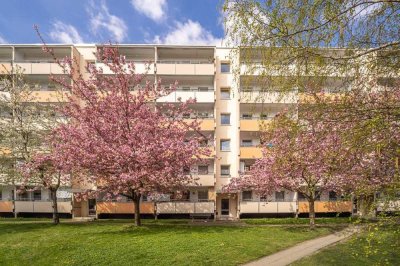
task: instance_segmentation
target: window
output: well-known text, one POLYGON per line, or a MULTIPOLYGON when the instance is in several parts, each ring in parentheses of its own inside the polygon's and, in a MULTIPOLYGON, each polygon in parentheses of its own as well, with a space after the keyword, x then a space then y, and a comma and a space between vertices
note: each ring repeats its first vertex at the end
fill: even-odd
POLYGON ((230 176, 230 165, 221 165, 221 176, 230 176))
POLYGON ((223 151, 230 151, 230 140, 221 140, 220 143, 220 150, 223 151))
POLYGON ((208 191, 206 190, 200 190, 202 191, 198 191, 198 201, 208 201, 208 191))
POLYGON ((208 141, 206 140, 200 140, 200 147, 207 147, 208 145, 208 141))
POLYGON ((252 118, 252 114, 244 113, 246 114, 242 114, 242 119, 249 120, 253 119, 252 118))
POLYGON ((285 192, 283 191, 279 191, 281 192, 276 191, 275 194, 275 201, 280 202, 284 201, 285 199, 285 192))
POLYGON ((191 172, 189 167, 184 167, 183 170, 184 174, 189 175, 190 173, 191 172))
POLYGON ((230 63, 221 63, 221 73, 230 73, 230 63))
POLYGON ((253 88, 251 87, 243 87, 242 90, 244 92, 252 92, 253 90, 253 88))
POLYGON ((208 87, 198 87, 198 91, 201 92, 207 92, 208 91, 208 87))
POLYGON ((251 138, 250 140, 242 140, 242 146, 245 147, 249 147, 253 146, 251 138))
POLYGON ((268 119, 268 115, 266 114, 261 114, 260 117, 261 120, 267 120, 268 119))
POLYGON ((221 99, 225 100, 230 99, 230 89, 228 88, 221 88, 221 99))
POLYGON ((242 194, 242 200, 245 201, 251 201, 252 199, 252 191, 243 191, 242 194))
POLYGON ((228 113, 224 113, 226 114, 221 114, 221 125, 230 125, 230 114, 228 113))
POLYGON ((182 91, 190 91, 190 87, 182 87, 182 91))
POLYGON ((36 200, 40 201, 41 199, 41 190, 35 190, 33 193, 33 199, 36 200))
POLYGON ((330 191, 329 194, 329 201, 336 201, 337 200, 337 196, 336 192, 332 191, 330 191))
POLYGON ((4 199, 2 197, 2 190, 0 190, 0 200, 4 199))
POLYGON ((198 174, 203 175, 208 174, 208 165, 199 165, 198 168, 198 174))
POLYGON ((187 119, 190 118, 190 113, 184 113, 183 116, 183 118, 187 119))
POLYGON ((307 200, 304 194, 300 192, 298 192, 298 201, 307 201, 307 200))

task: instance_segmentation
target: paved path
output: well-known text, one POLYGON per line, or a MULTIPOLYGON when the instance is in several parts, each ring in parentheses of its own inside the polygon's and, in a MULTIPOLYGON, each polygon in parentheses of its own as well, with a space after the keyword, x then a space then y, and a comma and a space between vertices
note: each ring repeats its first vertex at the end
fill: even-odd
POLYGON ((281 266, 288 265, 291 263, 309 255, 310 255, 323 248, 338 242, 350 236, 360 229, 357 227, 351 227, 339 232, 334 233, 327 236, 322 237, 306 241, 298 244, 292 247, 249 263, 244 266, 281 266))

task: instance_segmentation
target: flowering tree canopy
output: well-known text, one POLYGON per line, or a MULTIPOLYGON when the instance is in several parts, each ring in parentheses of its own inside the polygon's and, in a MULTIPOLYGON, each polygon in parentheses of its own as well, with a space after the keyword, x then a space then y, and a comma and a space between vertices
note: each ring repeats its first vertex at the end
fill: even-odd
POLYGON ((53 205, 53 224, 59 224, 59 217, 57 203, 57 192, 60 186, 71 186, 70 164, 62 159, 64 158, 55 153, 35 153, 31 159, 22 166, 23 180, 21 187, 24 191, 28 187, 41 188, 45 188, 50 191, 50 195, 53 205))
POLYGON ((135 213, 136 225, 140 225, 140 216, 139 205, 141 196, 153 192, 167 192, 180 189, 195 182, 185 171, 208 155, 209 151, 199 144, 206 137, 200 133, 200 121, 183 119, 185 114, 191 114, 190 105, 196 102, 191 99, 185 102, 159 104, 156 100, 174 91, 175 85, 167 87, 162 86, 161 81, 153 82, 145 79, 146 75, 136 73, 134 64, 125 60, 119 53, 117 47, 109 45, 98 50, 97 61, 103 63, 104 67, 111 70, 112 75, 104 74, 103 69, 92 64, 87 67, 87 77, 83 78, 83 73, 76 67, 75 60, 67 58, 61 61, 72 83, 65 79, 57 77, 52 78, 64 87, 68 93, 68 102, 61 111, 69 120, 54 131, 54 140, 60 144, 58 148, 65 160, 72 163, 73 167, 86 172, 85 180, 97 185, 97 193, 106 193, 109 197, 124 196, 135 201, 135 213))
POLYGON ((346 187, 345 177, 341 175, 339 170, 343 169, 345 159, 344 154, 341 149, 341 139, 335 127, 328 127, 326 123, 319 122, 315 120, 305 121, 300 121, 294 120, 286 114, 282 114, 274 119, 263 134, 262 139, 263 143, 263 157, 259 159, 252 165, 249 173, 233 180, 227 189, 248 189, 253 190, 261 194, 269 194, 284 189, 301 193, 309 201, 310 211, 310 222, 313 227, 315 223, 314 202, 320 195, 324 191, 333 191, 342 192, 346 187))

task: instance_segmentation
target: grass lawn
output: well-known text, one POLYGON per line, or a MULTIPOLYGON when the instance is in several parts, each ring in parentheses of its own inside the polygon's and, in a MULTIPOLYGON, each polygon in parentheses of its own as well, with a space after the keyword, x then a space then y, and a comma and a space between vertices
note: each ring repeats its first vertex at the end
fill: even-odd
MULTIPOLYGON (((276 224, 285 225, 308 225, 310 222, 309 218, 255 218, 243 219, 242 217, 241 221, 245 222, 246 224, 255 225, 272 225, 276 224)), ((354 221, 355 220, 350 217, 329 217, 325 218, 316 218, 316 223, 317 225, 322 224, 344 224, 354 222, 354 221)))
POLYGON ((26 220, 0 219, 0 265, 135 265, 237 265, 280 250, 306 240, 330 233, 338 228, 333 226, 321 227, 311 232, 307 227, 300 227, 230 226, 214 226, 190 225, 184 220, 144 220, 144 226, 140 228, 132 227, 132 220, 100 221, 85 223, 75 223, 64 221, 58 226, 51 225, 49 220, 26 220))
POLYGON ((305 258, 293 264, 297 266, 322 265, 363 265, 400 265, 400 225, 396 226, 391 226, 387 228, 381 228, 378 230, 370 230, 352 238, 350 240, 328 248, 314 255, 305 258))

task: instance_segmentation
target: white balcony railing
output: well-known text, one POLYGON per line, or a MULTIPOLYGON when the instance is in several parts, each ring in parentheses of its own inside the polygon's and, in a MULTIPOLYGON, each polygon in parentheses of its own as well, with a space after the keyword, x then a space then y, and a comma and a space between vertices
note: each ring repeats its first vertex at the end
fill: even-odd
POLYGON ((214 213, 214 202, 212 201, 200 202, 190 202, 178 201, 174 202, 172 201, 170 202, 160 202, 156 204, 157 210, 157 214, 193 214, 210 213, 208 214, 214 213))
POLYGON ((254 201, 241 201, 240 204, 240 213, 295 213, 297 210, 297 205, 296 201, 273 202, 254 201))
POLYGON ((182 102, 189 100, 190 98, 195 99, 196 99, 197 103, 214 103, 214 91, 174 91, 174 92, 157 100, 157 102, 178 102, 179 98, 182 102))

